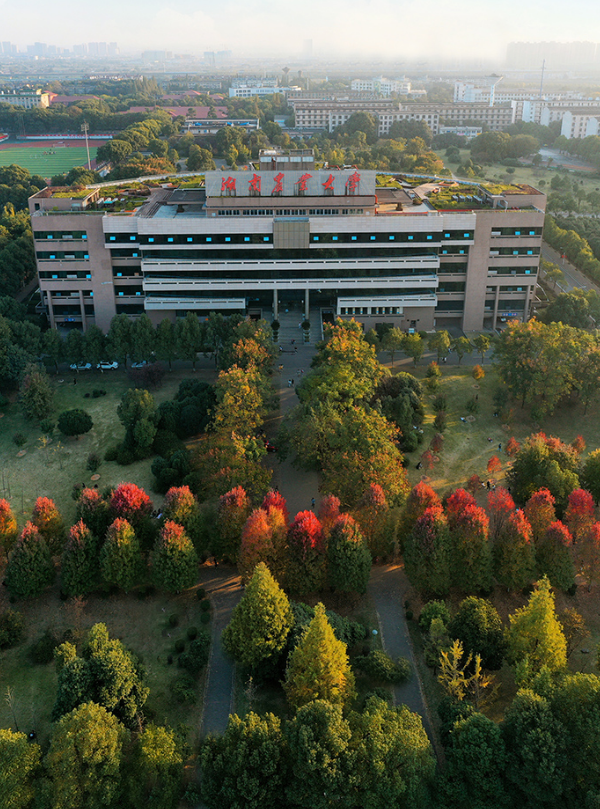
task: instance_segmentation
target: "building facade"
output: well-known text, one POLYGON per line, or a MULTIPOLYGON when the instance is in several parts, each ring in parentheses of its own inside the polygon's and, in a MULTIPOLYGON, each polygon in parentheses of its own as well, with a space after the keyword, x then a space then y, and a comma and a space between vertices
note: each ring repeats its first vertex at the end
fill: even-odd
MULTIPOLYGON (((367 329, 383 321, 411 331, 451 325, 467 330, 498 327, 509 317, 527 319, 536 283, 544 218, 545 196, 529 186, 512 186, 494 194, 480 187, 474 196, 453 195, 450 210, 436 202, 443 182, 425 182, 421 187, 377 187, 375 172, 358 170, 319 171, 302 159, 253 172, 207 172, 204 187, 156 188, 129 210, 105 210, 117 201, 103 199, 101 186, 67 196, 67 189, 44 189, 29 199, 42 300, 53 326, 72 325, 85 329, 93 322, 106 332, 113 316, 122 313, 135 317, 146 311, 154 322, 184 316, 189 310, 205 317, 212 311, 276 318, 282 310, 298 308, 308 317, 356 317, 367 329)), ((132 193, 124 184, 122 194, 132 193)))
POLYGON ((48 93, 43 93, 39 90, 35 92, 11 93, 0 93, 0 103, 6 103, 26 109, 41 108, 45 108, 49 106, 50 102, 50 98, 48 93))
POLYGON ((356 79, 351 82, 351 90, 354 92, 367 92, 376 93, 383 96, 389 96, 395 93, 405 95, 411 93, 411 82, 405 77, 395 80, 391 80, 380 76, 372 79, 356 79))

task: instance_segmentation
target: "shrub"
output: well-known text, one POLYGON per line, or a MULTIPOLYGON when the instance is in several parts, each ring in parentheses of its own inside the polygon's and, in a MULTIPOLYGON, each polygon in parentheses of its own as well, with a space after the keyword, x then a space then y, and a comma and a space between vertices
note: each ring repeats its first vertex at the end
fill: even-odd
POLYGON ((57 637, 48 627, 41 636, 31 645, 29 655, 31 662, 35 665, 46 665, 52 662, 54 658, 54 649, 61 643, 57 637))
POLYGON ((210 614, 209 612, 205 612, 201 614, 200 619, 202 624, 208 624, 210 620, 210 614))
POLYGON ((427 603, 422 610, 419 619, 419 627, 422 633, 426 634, 429 632, 432 621, 437 618, 441 619, 443 623, 447 626, 450 620, 450 613, 444 601, 434 600, 427 603))
POLYGON ((117 449, 116 458, 115 458, 118 464, 124 466, 134 463, 137 459, 135 452, 131 449, 123 444, 120 444, 117 449))
POLYGON ((26 442, 27 440, 24 434, 23 434, 19 432, 13 435, 13 441, 18 447, 22 447, 26 442))
POLYGON ((400 447, 403 452, 413 452, 417 449, 419 444, 419 440, 418 435, 413 432, 408 432, 403 434, 400 440, 400 447))
POLYGON ((175 641, 174 647, 175 653, 180 654, 184 651, 185 647, 185 642, 183 639, 179 639, 175 641))
POLYGON ((99 398, 106 395, 106 391, 102 389, 93 389, 92 394, 92 398, 99 398))
POLYGON ((206 597, 206 593, 205 588, 201 587, 197 589, 196 594, 197 599, 201 601, 202 600, 206 597))
POLYGON ((93 452, 89 454, 87 460, 86 464, 86 468, 94 474, 101 465, 101 459, 98 453, 93 452))
POLYGON ((197 681, 186 671, 173 682, 171 689, 175 700, 180 704, 195 704, 197 697, 197 681))
POLYGON ((200 609, 204 612, 206 612, 210 610, 210 602, 208 599, 204 599, 200 604, 200 609))
POLYGON ((169 625, 172 627, 177 627, 179 623, 179 619, 177 615, 172 613, 169 617, 169 625))
POLYGON ((189 640, 193 640, 197 638, 198 634, 198 629, 193 626, 188 628, 186 633, 187 637, 189 640))
POLYGON ((197 677, 208 662, 210 646, 210 636, 204 629, 196 639, 192 640, 187 651, 179 657, 179 665, 188 671, 192 676, 197 677))
POLYGON ((370 677, 381 682, 398 683, 406 681, 410 675, 410 665, 407 660, 400 658, 397 663, 388 655, 384 652, 379 650, 373 650, 367 655, 356 659, 356 666, 370 677))
POLYGON ((47 435, 51 434, 55 427, 55 423, 53 419, 47 418, 40 421, 40 427, 43 433, 47 435))
POLYGON ((22 614, 11 609, 6 609, 0 616, 0 649, 12 648, 22 641, 25 631, 25 622, 22 614))
POLYGON ((479 412, 480 406, 478 400, 474 397, 473 397, 467 401, 466 405, 466 409, 470 414, 475 414, 479 412))
POLYGON ((104 460, 107 462, 112 462, 116 461, 119 449, 119 445, 114 445, 116 446, 109 447, 106 451, 104 455, 104 460))
POLYGON ((58 418, 58 429, 65 435, 78 437, 83 434, 89 432, 93 426, 93 422, 89 414, 85 411, 81 409, 72 409, 61 413, 58 418))
POLYGON ((169 430, 158 429, 153 444, 153 449, 156 454, 166 459, 168 459, 176 452, 185 448, 185 446, 175 433, 169 430))

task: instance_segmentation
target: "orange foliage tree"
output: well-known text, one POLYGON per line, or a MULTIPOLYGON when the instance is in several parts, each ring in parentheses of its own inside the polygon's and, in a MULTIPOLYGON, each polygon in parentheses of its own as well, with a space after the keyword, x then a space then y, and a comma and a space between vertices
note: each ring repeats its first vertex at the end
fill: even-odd
POLYGON ((568 504, 565 514, 565 521, 571 532, 575 541, 588 530, 595 520, 595 510, 594 501, 591 493, 583 489, 579 488, 571 492, 568 497, 568 504))
POLYGON ((555 503, 555 498, 547 488, 543 487, 532 494, 525 506, 524 513, 532 528, 533 539, 536 544, 541 540, 549 526, 556 520, 555 503))

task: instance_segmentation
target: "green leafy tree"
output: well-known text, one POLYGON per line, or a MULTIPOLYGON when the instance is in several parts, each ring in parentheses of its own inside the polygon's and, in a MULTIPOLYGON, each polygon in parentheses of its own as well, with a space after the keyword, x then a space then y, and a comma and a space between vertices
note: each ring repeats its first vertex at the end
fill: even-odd
POLYGON ((46 767, 52 783, 52 806, 63 809, 105 809, 119 805, 122 789, 123 746, 126 740, 126 732, 115 716, 105 710, 102 706, 89 702, 83 704, 62 718, 55 727, 46 761, 46 767))
POLYGON ((337 591, 365 594, 371 569, 371 555, 365 540, 356 521, 349 514, 339 515, 332 528, 327 545, 328 575, 329 585, 337 591))
POLYGON ((106 626, 100 623, 90 628, 81 658, 77 656, 75 647, 68 643, 63 644, 55 652, 61 662, 58 681, 57 694, 52 717, 57 719, 85 702, 93 702, 101 705, 129 727, 136 725, 138 715, 146 701, 149 691, 143 684, 134 658, 119 640, 110 638, 106 626))
POLYGON ((405 705, 393 708, 377 697, 370 697, 362 714, 354 713, 350 714, 350 724, 352 731, 352 746, 355 751, 351 780, 355 790, 357 805, 369 809, 374 809, 386 805, 407 809, 413 807, 429 805, 429 796, 435 771, 435 761, 430 743, 419 715, 410 711, 405 705))
POLYGON ((491 670, 497 670, 501 668, 505 650, 505 644, 503 626, 500 616, 491 601, 473 596, 462 600, 457 612, 449 623, 449 633, 452 638, 461 642, 466 653, 474 656, 480 654, 483 668, 491 670))
POLYGON ((425 344, 422 337, 417 333, 412 334, 408 333, 404 337, 402 349, 406 355, 412 358, 415 367, 425 351, 425 344))
POLYGON ((198 574, 198 558, 193 545, 183 527, 171 521, 167 521, 160 532, 150 558, 152 577, 154 582, 158 588, 167 592, 177 593, 192 586, 196 582, 198 574))
POLYGON ((555 612, 554 597, 548 579, 544 576, 538 583, 527 604, 509 616, 510 626, 507 637, 508 645, 508 657, 517 667, 517 671, 522 673, 522 677, 525 681, 544 667, 551 671, 564 669, 566 665, 566 642, 562 627, 555 612))
POLYGON ((337 640, 325 613, 325 607, 319 603, 315 608, 315 614, 304 634, 290 656, 284 687, 288 700, 293 707, 298 708, 315 699, 324 699, 334 704, 344 705, 354 697, 354 677, 350 667, 345 643, 337 640))
POLYGON ((54 391, 51 385, 48 375, 37 366, 33 365, 26 366, 25 372, 20 389, 19 398, 26 416, 30 419, 36 419, 40 420, 47 417, 52 410, 54 395, 54 391))
POLYGON ((109 527, 101 553, 100 560, 102 575, 105 582, 115 585, 126 592, 132 589, 140 580, 144 569, 140 546, 135 531, 129 522, 125 519, 117 518, 109 527))
POLYGON ((214 553, 221 558, 227 558, 235 562, 238 558, 241 540, 242 530, 249 516, 251 508, 251 501, 243 487, 238 486, 223 494, 219 499, 216 521, 216 534, 213 549, 214 553))
POLYGON ((0 729, 0 809, 28 809, 33 804, 36 788, 35 778, 40 762, 41 752, 38 744, 30 741, 24 733, 13 731, 9 729, 0 729))
POLYGON ((81 520, 71 527, 66 545, 61 558, 61 569, 60 573, 61 591, 67 596, 72 597, 81 596, 91 591, 98 583, 99 577, 98 572, 98 548, 96 539, 81 520))
POLYGON ((600 448, 591 452, 586 459, 583 464, 581 475, 581 483, 582 487, 591 493, 597 505, 600 501, 600 448))
POLYGON ((71 364, 79 364, 83 362, 84 350, 83 333, 76 329, 72 329, 68 334, 64 342, 64 358, 71 364))
POLYGON ((5 573, 5 581, 11 596, 18 599, 35 597, 51 584, 55 576, 55 571, 47 544, 38 530, 31 522, 27 522, 20 536, 9 557, 5 573))
POLYGON ((154 328, 150 319, 146 313, 143 313, 132 325, 132 356, 135 361, 150 361, 156 345, 156 336, 154 328))
POLYGON ((403 349, 405 342, 405 336, 401 329, 397 327, 394 327, 386 331, 381 341, 381 349, 387 353, 389 353, 392 361, 392 368, 394 365, 394 356, 403 349))
POLYGON ((91 324, 87 329, 83 338, 83 358, 86 362, 90 362, 94 366, 98 364, 104 357, 105 353, 105 336, 98 326, 91 324))
POLYGON ((506 713, 502 728, 506 753, 505 775, 508 782, 508 790, 514 804, 533 807, 561 805, 565 782, 566 752, 568 731, 553 713, 549 700, 527 689, 519 691, 506 713))
POLYGON ((451 743, 446 750, 446 767, 443 790, 451 807, 469 807, 469 809, 488 809, 493 806, 499 809, 508 805, 508 797, 505 790, 504 782, 506 759, 505 746, 501 731, 497 724, 480 713, 475 713, 455 723, 450 736, 451 743))
POLYGON ((209 734, 202 744, 200 751, 201 787, 203 800, 210 809, 263 809, 267 807, 274 809, 283 809, 285 802, 284 791, 287 780, 284 756, 286 750, 282 736, 280 719, 269 712, 262 717, 251 712, 241 719, 237 714, 230 715, 226 731, 221 735, 209 734))
POLYGON ((288 804, 306 809, 325 809, 333 804, 346 805, 352 794, 353 778, 351 744, 351 731, 348 721, 343 718, 341 705, 333 705, 322 699, 316 699, 300 708, 297 714, 286 728, 286 735, 290 772, 286 792, 288 804))
POLYGON ((91 416, 84 410, 78 408, 62 412, 58 418, 57 425, 62 434, 68 436, 74 436, 77 438, 85 433, 89 432, 93 426, 93 422, 91 416))
POLYGON ((481 356, 482 363, 484 361, 485 355, 489 349, 491 344, 490 336, 484 334, 480 334, 473 339, 473 344, 481 356))
POLYGON ((182 751, 173 731, 167 728, 150 724, 138 738, 132 756, 129 780, 129 799, 133 809, 175 809, 179 805, 184 763, 182 751))
POLYGON ((555 521, 548 526, 536 549, 536 559, 539 572, 548 577, 551 585, 567 592, 575 584, 575 572, 571 553, 572 537, 566 526, 561 521, 555 521))
POLYGON ((293 617, 288 598, 271 575, 266 565, 261 562, 255 568, 251 579, 239 604, 234 608, 231 619, 223 633, 222 640, 225 648, 235 661, 255 670, 268 661, 277 660, 285 649, 290 631, 293 624, 293 617))
POLYGON ((430 350, 436 351, 438 364, 443 357, 446 357, 450 349, 451 341, 449 333, 445 330, 440 330, 431 335, 428 340, 428 346, 430 350))
POLYGON ((168 318, 164 318, 158 325, 156 331, 156 350, 159 358, 168 362, 169 366, 169 370, 172 370, 172 362, 177 356, 177 348, 175 331, 173 323, 168 318))
MULTIPOLYGON (((471 503, 463 503, 456 514, 448 514, 450 530, 450 542, 449 547, 451 580, 453 584, 465 592, 478 592, 489 590, 492 585, 492 569, 491 550, 489 540, 489 520, 484 510, 471 503)), ((460 490, 450 497, 455 497, 460 490)))
POLYGON ((110 327, 107 336, 107 348, 110 352, 112 357, 116 358, 120 363, 126 366, 128 356, 131 354, 133 345, 132 334, 132 322, 126 314, 117 314, 111 321, 110 327))
POLYGON ((62 357, 63 353, 63 341, 58 331, 52 328, 43 333, 42 346, 43 351, 50 359, 54 364, 56 374, 58 371, 58 364, 62 357))
POLYGON ((200 323, 196 314, 188 312, 185 318, 178 318, 175 325, 175 336, 178 356, 182 359, 191 360, 195 371, 198 351, 202 348, 202 329, 200 323))
POLYGON ((465 354, 471 354, 473 351, 473 346, 467 337, 462 336, 451 340, 451 350, 457 353, 458 359, 460 365, 465 354))

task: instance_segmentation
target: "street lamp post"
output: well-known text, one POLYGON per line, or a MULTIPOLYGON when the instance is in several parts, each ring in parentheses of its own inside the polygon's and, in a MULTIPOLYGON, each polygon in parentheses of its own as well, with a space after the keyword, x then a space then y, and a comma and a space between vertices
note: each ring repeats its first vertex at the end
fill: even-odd
POLYGON ((88 137, 89 125, 86 121, 81 126, 81 131, 84 133, 85 137, 86 148, 87 154, 88 170, 91 170, 91 162, 90 157, 88 137))

